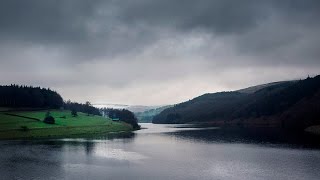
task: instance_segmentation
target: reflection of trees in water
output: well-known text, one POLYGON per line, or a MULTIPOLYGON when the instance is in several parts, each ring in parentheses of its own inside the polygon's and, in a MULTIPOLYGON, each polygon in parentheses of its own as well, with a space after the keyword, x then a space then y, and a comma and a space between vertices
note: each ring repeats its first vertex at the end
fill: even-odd
POLYGON ((126 132, 128 133, 120 133, 116 134, 118 133, 106 134, 108 135, 101 137, 104 138, 105 138, 109 140, 118 139, 125 139, 130 141, 134 140, 132 139, 135 138, 135 133, 131 132, 126 132))
POLYGON ((59 149, 63 149, 65 147, 69 148, 72 147, 74 151, 83 149, 87 155, 92 153, 94 150, 97 142, 104 141, 104 140, 111 141, 118 139, 121 139, 124 143, 128 143, 133 141, 135 137, 136 134, 131 132, 126 132, 122 133, 112 133, 101 135, 102 134, 90 135, 85 135, 80 137, 67 139, 55 139, 39 140, 23 141, 19 141, 19 145, 24 145, 22 146, 30 145, 39 146, 43 146, 52 150, 57 149, 55 150, 59 151, 59 149))
POLYGON ((181 139, 189 141, 194 141, 198 142, 201 141, 205 143, 236 143, 259 144, 277 144, 287 146, 291 146, 304 148, 320 148, 320 137, 306 133, 301 133, 285 131, 281 129, 269 128, 255 128, 251 129, 239 128, 234 128, 232 129, 215 129, 193 130, 179 131, 166 133, 167 135, 174 136, 181 139))
POLYGON ((26 176, 31 177, 36 177, 39 179, 50 179, 48 178, 57 179, 62 179, 63 169, 61 165, 63 160, 61 154, 54 150, 61 148, 61 146, 51 142, 49 143, 40 143, 43 141, 10 141, 5 144, 1 145, 0 162, 1 178, 6 179, 22 179, 26 176))
POLYGON ((62 146, 69 146, 83 148, 85 152, 87 155, 92 154, 92 153, 94 150, 97 142, 108 140, 106 141, 112 141, 118 139, 122 139, 122 141, 129 142, 133 141, 134 137, 135 139, 135 134, 131 132, 126 132, 124 133, 111 133, 103 135, 89 135, 83 136, 80 138, 73 139, 69 139, 65 141, 53 141, 49 143, 52 143, 59 144, 62 146))
POLYGON ((94 153, 97 144, 106 141, 112 141, 118 139, 125 143, 132 141, 135 137, 135 133, 128 133, 113 134, 101 135, 96 135, 84 136, 80 138, 60 139, 43 139, 19 141, 10 141, 0 142, 1 149, 0 158, 0 170, 1 178, 6 179, 23 179, 24 176, 31 177, 36 177, 40 179, 62 179, 64 175, 65 170, 62 165, 67 161, 74 162, 81 161, 83 157, 82 153, 78 152, 83 152, 87 155, 94 153))
POLYGON ((94 143, 89 141, 88 141, 84 143, 85 151, 87 155, 92 153, 92 152, 94 148, 94 143))

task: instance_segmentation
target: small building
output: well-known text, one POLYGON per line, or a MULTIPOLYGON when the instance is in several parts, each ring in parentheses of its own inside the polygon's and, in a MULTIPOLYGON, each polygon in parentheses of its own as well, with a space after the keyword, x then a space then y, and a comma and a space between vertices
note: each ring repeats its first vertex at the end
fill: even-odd
POLYGON ((118 118, 112 118, 112 121, 120 121, 120 119, 118 118))

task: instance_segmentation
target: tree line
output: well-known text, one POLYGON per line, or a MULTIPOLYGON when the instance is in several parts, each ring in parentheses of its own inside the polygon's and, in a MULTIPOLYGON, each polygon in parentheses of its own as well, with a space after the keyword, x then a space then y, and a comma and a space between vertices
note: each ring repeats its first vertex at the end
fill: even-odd
POLYGON ((0 107, 24 108, 55 109, 60 109, 70 110, 74 116, 79 112, 85 113, 89 115, 101 115, 101 113, 108 114, 110 118, 118 118, 122 121, 131 124, 135 129, 139 129, 140 127, 135 116, 131 111, 123 109, 122 110, 114 109, 105 109, 107 108, 100 109, 92 106, 90 102, 83 103, 73 102, 69 100, 65 102, 59 93, 48 88, 44 88, 29 86, 25 86, 13 84, 12 85, 0 86, 0 107))
POLYGON ((72 102, 69 100, 65 102, 64 101, 60 94, 54 91, 49 88, 45 88, 21 85, 12 84, 10 85, 0 86, 0 107, 25 108, 31 108, 52 109, 56 109, 63 108, 67 110, 73 110, 79 112, 96 115, 100 115, 99 109, 92 106, 88 100, 85 104, 74 102, 72 102))
POLYGON ((88 100, 87 102, 83 104, 84 103, 71 102, 71 100, 69 100, 65 102, 63 107, 65 108, 63 109, 69 110, 73 112, 81 112, 93 115, 101 115, 100 110, 97 108, 91 105, 91 104, 88 100))
POLYGON ((16 108, 20 107, 41 108, 59 108, 63 106, 64 102, 63 103, 63 98, 55 91, 51 90, 48 88, 44 88, 29 86, 21 86, 13 84, 12 85, 6 86, 0 86, 0 106, 7 107, 11 107, 16 108))
POLYGON ((127 123, 132 125, 134 129, 140 129, 140 125, 139 127, 137 119, 135 116, 131 111, 124 109, 119 109, 105 108, 100 109, 100 110, 103 115, 108 117, 112 119, 119 119, 119 120, 127 123))

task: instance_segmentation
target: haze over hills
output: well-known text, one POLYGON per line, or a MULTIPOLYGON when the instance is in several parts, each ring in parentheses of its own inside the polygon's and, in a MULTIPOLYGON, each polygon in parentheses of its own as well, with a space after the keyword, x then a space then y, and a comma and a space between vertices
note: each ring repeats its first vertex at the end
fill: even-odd
MULTIPOLYGON (((126 109, 132 111, 135 115, 140 123, 147 123, 152 122, 153 118, 164 110, 174 106, 174 105, 154 106, 135 105, 115 104, 101 103, 99 104, 94 104, 95 107, 102 108, 106 107, 104 108, 122 109, 126 109)), ((287 83, 292 83, 297 81, 298 80, 293 80, 291 81, 282 81, 274 82, 258 85, 253 86, 234 91, 235 92, 237 92, 245 94, 251 94, 268 87, 276 85, 283 85, 287 83)))
POLYGON ((166 109, 154 117, 153 123, 189 123, 191 122, 217 124, 215 125, 260 126, 285 127, 294 129, 303 128, 320 123, 320 100, 319 96, 320 92, 320 75, 316 77, 298 81, 287 81, 267 84, 244 89, 238 91, 211 93, 200 96, 188 101, 178 104, 173 107, 166 109))
POLYGON ((148 123, 152 122, 152 121, 154 117, 155 116, 159 114, 164 110, 173 106, 174 105, 166 105, 168 106, 163 106, 152 109, 149 109, 142 112, 135 112, 135 114, 137 118, 140 123, 148 123))
POLYGON ((142 112, 153 109, 160 107, 162 106, 151 106, 137 105, 133 105, 117 104, 100 103, 96 103, 92 105, 98 108, 103 108, 120 109, 126 109, 130 111, 135 113, 142 112))
POLYGON ((153 106, 135 105, 129 105, 119 104, 97 103, 98 104, 93 104, 94 107, 99 108, 107 108, 122 110, 120 109, 125 109, 130 111, 133 112, 140 123, 148 123, 152 122, 153 117, 161 112, 165 109, 169 107, 171 107, 171 105, 161 106, 153 106))
POLYGON ((93 106, 99 108, 105 108, 120 109, 127 109, 125 108, 129 107, 129 105, 119 104, 115 104, 101 103, 94 103, 93 106))

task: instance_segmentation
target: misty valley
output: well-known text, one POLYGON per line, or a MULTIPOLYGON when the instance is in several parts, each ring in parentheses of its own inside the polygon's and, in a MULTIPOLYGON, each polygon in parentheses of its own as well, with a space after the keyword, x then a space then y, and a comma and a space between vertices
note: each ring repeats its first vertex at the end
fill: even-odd
POLYGON ((162 106, 134 106, 116 105, 122 108, 102 105, 92 105, 89 101, 83 104, 63 99, 56 91, 38 87, 13 85, 5 86, 0 86, 0 135, 2 152, 0 156, 0 167, 2 176, 6 179, 103 179, 107 177, 113 179, 267 179, 318 179, 320 170, 320 134, 319 110, 320 75, 302 80, 276 82, 246 88, 235 91, 206 94, 178 104, 162 106))
POLYGON ((199 180, 320 180, 320 0, 132 0, 0 0, 0 180, 199 180))

